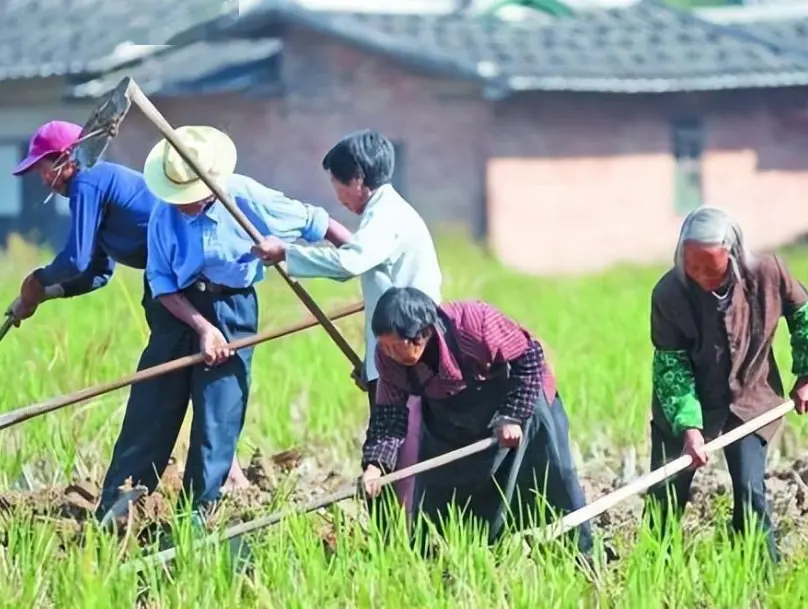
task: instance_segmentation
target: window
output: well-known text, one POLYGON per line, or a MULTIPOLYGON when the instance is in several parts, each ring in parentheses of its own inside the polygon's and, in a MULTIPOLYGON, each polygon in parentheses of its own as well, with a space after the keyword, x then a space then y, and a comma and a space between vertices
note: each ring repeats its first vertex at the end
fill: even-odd
POLYGON ((703 205, 702 178, 703 129, 701 120, 697 119, 675 121, 672 126, 672 146, 675 163, 674 176, 674 210, 681 215, 685 215, 703 205))
POLYGON ((406 167, 406 157, 404 144, 400 142, 393 142, 395 160, 395 164, 392 182, 393 186, 399 194, 406 199, 406 175, 405 171, 406 167))
POLYGON ((22 180, 18 177, 11 174, 20 160, 18 144, 0 144, 0 217, 14 218, 19 216, 23 208, 23 189, 22 180))

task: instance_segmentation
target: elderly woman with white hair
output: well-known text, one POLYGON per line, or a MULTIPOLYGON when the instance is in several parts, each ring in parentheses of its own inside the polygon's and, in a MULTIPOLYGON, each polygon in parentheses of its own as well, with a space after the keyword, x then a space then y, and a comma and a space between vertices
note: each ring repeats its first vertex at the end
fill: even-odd
MULTIPOLYGON (((695 468, 708 463, 705 442, 781 404, 785 392, 771 348, 780 317, 786 318, 791 335, 793 368, 797 381, 791 393, 799 413, 805 413, 808 402, 808 294, 802 284, 793 278, 782 259, 772 254, 754 256, 746 249, 741 229, 721 208, 703 207, 689 214, 683 222, 675 254, 675 265, 655 284, 651 301, 651 338, 653 345, 653 410, 651 430, 651 467, 656 468, 684 453, 693 456, 695 468)), ((779 558, 774 539, 765 488, 765 466, 767 446, 783 421, 779 420, 728 446, 724 452, 733 486, 733 529, 744 532, 749 511, 755 516, 757 527, 765 533, 768 553, 775 562, 779 558)), ((651 519, 652 528, 664 530, 670 515, 681 516, 688 498, 694 474, 692 469, 651 490, 650 497, 657 505, 651 519)))

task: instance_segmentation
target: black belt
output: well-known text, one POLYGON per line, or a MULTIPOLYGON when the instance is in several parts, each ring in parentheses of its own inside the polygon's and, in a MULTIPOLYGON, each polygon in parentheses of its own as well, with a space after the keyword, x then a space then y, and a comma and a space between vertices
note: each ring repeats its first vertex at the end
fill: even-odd
POLYGON ((226 295, 247 294, 251 292, 253 288, 251 287, 235 288, 211 282, 206 279, 199 279, 190 284, 186 289, 191 291, 208 293, 216 295, 226 295))

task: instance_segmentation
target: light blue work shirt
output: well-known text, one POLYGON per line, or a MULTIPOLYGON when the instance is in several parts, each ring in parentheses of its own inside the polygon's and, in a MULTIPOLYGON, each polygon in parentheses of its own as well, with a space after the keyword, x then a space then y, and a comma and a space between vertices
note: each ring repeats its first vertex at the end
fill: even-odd
MULTIPOLYGON (((264 264, 249 251, 255 243, 218 200, 194 217, 183 213, 176 206, 161 201, 151 214, 148 227, 148 256, 146 274, 153 297, 179 292, 204 276, 210 282, 233 288, 247 288, 264 278, 264 264)), ((266 187, 246 176, 235 174, 227 182, 226 186, 231 198, 262 235, 277 237, 288 242, 300 239, 310 242, 318 242, 324 239, 328 228, 329 216, 325 210, 287 197, 282 193, 266 187)))
POLYGON ((424 292, 439 304, 441 300, 442 275, 432 237, 424 221, 415 209, 388 183, 376 190, 362 212, 359 228, 349 242, 338 248, 316 248, 291 245, 286 252, 287 271, 292 277, 303 278, 323 277, 343 281, 359 275, 365 308, 365 337, 366 345, 365 370, 368 380, 379 378, 375 363, 376 338, 372 330, 373 313, 382 294, 392 287, 414 287, 424 292))

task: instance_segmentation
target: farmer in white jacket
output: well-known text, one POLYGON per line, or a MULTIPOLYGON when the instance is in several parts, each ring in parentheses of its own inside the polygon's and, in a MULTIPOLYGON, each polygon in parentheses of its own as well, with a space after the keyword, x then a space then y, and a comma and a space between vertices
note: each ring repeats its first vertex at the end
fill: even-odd
MULTIPOLYGON (((432 237, 420 214, 392 187, 395 159, 393 144, 384 136, 374 130, 364 130, 346 135, 324 157, 322 166, 328 173, 337 198, 342 205, 361 218, 359 227, 351 241, 337 249, 288 244, 273 237, 268 238, 253 251, 266 261, 285 261, 290 275, 299 278, 328 278, 340 281, 360 277, 365 307, 365 336, 366 346, 364 383, 368 388, 370 403, 373 409, 378 374, 374 360, 376 339, 370 327, 377 301, 389 287, 412 287, 420 289, 440 305, 442 277, 432 237)), ((410 433, 402 448, 398 466, 403 468, 417 460, 418 436, 420 429, 420 400, 410 400, 410 433)), ((410 511, 412 496, 412 478, 398 483, 396 492, 403 505, 410 511)))

